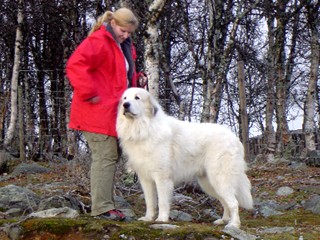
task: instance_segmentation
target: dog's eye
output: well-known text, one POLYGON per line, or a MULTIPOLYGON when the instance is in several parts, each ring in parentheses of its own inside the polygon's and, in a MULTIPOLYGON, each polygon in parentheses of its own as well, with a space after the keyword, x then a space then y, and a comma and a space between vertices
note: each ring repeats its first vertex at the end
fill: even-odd
POLYGON ((141 98, 139 96, 135 96, 135 100, 139 100, 141 98))
POLYGON ((124 97, 124 100, 128 99, 126 98, 128 97, 124 97))

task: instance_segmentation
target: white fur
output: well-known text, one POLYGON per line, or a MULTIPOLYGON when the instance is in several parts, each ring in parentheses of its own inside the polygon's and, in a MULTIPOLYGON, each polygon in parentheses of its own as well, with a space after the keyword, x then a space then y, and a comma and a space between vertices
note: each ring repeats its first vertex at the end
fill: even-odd
POLYGON ((154 221, 158 209, 158 216, 156 221, 167 222, 169 218, 170 206, 174 185, 183 182, 196 178, 204 191, 219 200, 223 206, 224 210, 222 219, 216 220, 215 224, 229 223, 227 226, 240 228, 239 206, 249 209, 253 207, 250 182, 245 173, 246 165, 244 158, 243 146, 237 137, 227 128, 221 125, 206 123, 192 123, 178 120, 165 114, 158 103, 146 90, 139 88, 129 88, 123 95, 120 102, 117 120, 117 130, 121 145, 128 158, 128 164, 137 174, 145 195, 146 207, 146 215, 138 220, 154 221))

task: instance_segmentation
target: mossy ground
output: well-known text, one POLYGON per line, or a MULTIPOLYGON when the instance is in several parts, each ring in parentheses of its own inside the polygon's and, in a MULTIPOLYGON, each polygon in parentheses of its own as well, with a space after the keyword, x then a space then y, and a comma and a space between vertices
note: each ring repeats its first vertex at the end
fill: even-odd
MULTIPOLYGON (((22 230, 22 234, 19 239, 24 240, 71 240, 80 240, 123 239, 157 239, 161 240, 168 239, 203 239, 209 237, 213 239, 221 239, 222 235, 226 239, 231 239, 218 228, 206 223, 171 223, 179 227, 172 230, 163 230, 153 229, 149 226, 153 223, 147 223, 138 221, 128 222, 117 222, 102 220, 96 220, 89 217, 81 217, 77 219, 62 219, 58 218, 36 219, 29 219, 20 224, 22 230)), ((0 234, 0 240, 5 240, 10 238, 1 238, 0 234)))
MULTIPOLYGON (((273 200, 280 204, 292 204, 292 208, 282 211, 283 214, 269 217, 263 217, 255 212, 239 211, 242 224, 241 229, 261 239, 274 240, 296 240, 302 236, 304 240, 313 240, 320 239, 320 216, 305 210, 302 206, 302 202, 307 200, 314 194, 319 194, 320 180, 320 168, 292 169, 285 164, 281 165, 253 168, 247 173, 253 185, 253 192, 254 198, 263 201, 273 200), (294 227, 294 232, 269 234, 262 231, 274 227, 294 227), (276 196, 276 190, 282 186, 290 186, 295 192, 287 196, 276 196)), ((22 233, 19 239, 26 240, 71 240, 120 239, 203 239, 230 239, 232 238, 223 232, 223 226, 214 226, 212 223, 214 219, 207 217, 198 218, 202 208, 215 207, 220 215, 222 210, 219 203, 215 201, 207 202, 194 208, 187 205, 173 205, 172 208, 185 211, 193 215, 197 220, 190 222, 170 222, 180 227, 172 230, 157 230, 149 227, 154 223, 146 223, 138 221, 128 222, 117 222, 92 219, 89 215, 82 214, 78 219, 63 219, 59 218, 41 219, 29 219, 18 224, 22 233)), ((74 182, 79 183, 79 179, 72 181, 70 174, 66 177, 61 174, 61 169, 57 168, 56 173, 22 176, 0 183, 0 187, 10 184, 22 186, 42 184, 50 182, 67 182, 59 187, 65 191, 75 190, 80 191, 83 187, 75 187, 74 182)), ((137 216, 143 216, 145 209, 144 200, 140 197, 142 191, 137 191, 131 194, 125 195, 126 200, 130 203, 137 216)), ((201 193, 195 193, 186 189, 180 189, 181 193, 191 196, 194 200, 204 199, 205 195, 201 193)), ((0 218, 0 228, 19 221, 21 219, 4 219, 0 218)), ((39 188, 35 193, 48 195, 48 190, 39 188)), ((10 239, 4 232, 0 230, 0 240, 10 239)), ((89 197, 84 193, 84 198, 89 197)))
MULTIPOLYGON (((214 239, 231 239, 231 237, 222 232, 223 226, 215 226, 210 222, 170 222, 179 227, 171 230, 157 230, 150 227, 153 223, 147 223, 138 221, 128 222, 118 222, 94 219, 89 216, 83 216, 76 219, 63 219, 59 218, 37 219, 28 219, 20 224, 23 233, 19 239, 24 240, 73 240, 130 239, 201 239, 209 238, 214 239)), ((291 239, 298 239, 302 235, 304 240, 309 240, 319 239, 320 227, 320 216, 304 210, 287 211, 285 214, 267 218, 261 217, 254 217, 245 212, 241 212, 242 226, 242 230, 257 236, 261 239, 280 240, 291 239), (260 234, 261 230, 273 227, 294 227, 294 232, 273 234, 260 234)), ((0 236, 0 239, 6 240, 0 236)))

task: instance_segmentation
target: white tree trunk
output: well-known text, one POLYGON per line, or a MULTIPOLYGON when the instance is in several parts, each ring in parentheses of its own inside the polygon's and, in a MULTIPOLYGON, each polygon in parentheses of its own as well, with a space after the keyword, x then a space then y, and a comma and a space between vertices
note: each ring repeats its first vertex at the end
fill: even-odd
POLYGON ((266 146, 265 153, 267 156, 267 162, 274 162, 274 155, 276 148, 276 142, 275 131, 273 125, 274 114, 275 108, 275 91, 274 87, 275 83, 275 56, 274 47, 275 35, 274 16, 269 16, 267 21, 268 25, 268 39, 269 47, 268 51, 267 78, 267 92, 266 111, 265 115, 266 115, 265 123, 266 127, 265 132, 265 138, 266 146))
POLYGON ((157 21, 162 10, 165 4, 166 0, 154 0, 149 8, 150 15, 147 28, 147 33, 144 41, 145 43, 145 67, 148 78, 149 88, 150 93, 156 98, 159 99, 159 51, 158 34, 158 30, 157 21))
MULTIPOLYGON (((11 113, 9 126, 5 136, 4 145, 7 146, 10 144, 13 138, 16 126, 17 114, 18 114, 17 107, 17 94, 18 82, 20 63, 20 52, 23 38, 21 28, 21 24, 22 26, 24 16, 23 13, 23 7, 24 3, 23 0, 19 0, 18 7, 18 13, 17 17, 18 25, 16 31, 15 49, 14 54, 14 62, 12 75, 11 82, 11 113)), ((22 117, 24 116, 19 116, 22 117)))
POLYGON ((316 96, 316 90, 318 75, 319 64, 320 52, 318 38, 318 34, 315 27, 311 29, 311 56, 310 77, 307 94, 305 102, 305 106, 304 127, 306 146, 307 150, 312 151, 316 150, 315 139, 315 118, 316 96))

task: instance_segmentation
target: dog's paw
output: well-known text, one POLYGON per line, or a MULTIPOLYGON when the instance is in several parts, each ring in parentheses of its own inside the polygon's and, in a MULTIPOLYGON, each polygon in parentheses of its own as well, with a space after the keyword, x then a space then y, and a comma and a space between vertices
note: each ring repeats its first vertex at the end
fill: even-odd
POLYGON ((233 223, 229 222, 225 227, 227 230, 227 228, 231 229, 236 228, 236 229, 240 229, 240 225, 242 224, 238 223, 233 223))
POLYGON ((153 221, 153 218, 145 216, 140 218, 137 220, 142 221, 147 221, 145 222, 153 221))
POLYGON ((215 225, 221 225, 226 224, 226 220, 225 222, 223 219, 219 219, 213 222, 215 225))
POLYGON ((159 217, 154 221, 159 222, 167 222, 170 220, 166 217, 159 217))

